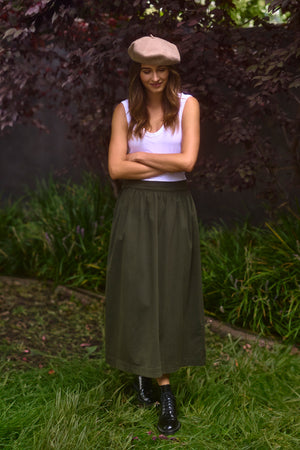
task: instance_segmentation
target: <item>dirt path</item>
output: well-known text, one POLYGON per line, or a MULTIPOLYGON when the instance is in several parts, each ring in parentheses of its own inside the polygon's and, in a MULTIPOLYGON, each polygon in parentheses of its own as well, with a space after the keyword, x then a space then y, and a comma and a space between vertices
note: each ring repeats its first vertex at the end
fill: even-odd
POLYGON ((58 356, 65 357, 84 356, 87 352, 91 355, 96 354, 101 349, 102 341, 103 299, 99 296, 77 294, 69 290, 59 287, 54 289, 52 284, 33 280, 25 280, 17 278, 0 277, 0 350, 5 359, 12 360, 22 366, 27 364, 42 367, 51 357, 58 356))

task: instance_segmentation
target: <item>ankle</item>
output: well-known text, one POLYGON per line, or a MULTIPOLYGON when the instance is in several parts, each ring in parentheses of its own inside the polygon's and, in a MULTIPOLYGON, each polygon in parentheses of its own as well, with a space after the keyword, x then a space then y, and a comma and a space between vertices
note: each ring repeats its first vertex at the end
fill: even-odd
POLYGON ((170 384, 164 384, 166 385, 161 385, 160 388, 160 390, 162 394, 165 393, 172 393, 171 387, 170 384))
POLYGON ((169 374, 163 374, 161 377, 157 378, 157 382, 159 386, 166 385, 170 384, 170 378, 169 374))

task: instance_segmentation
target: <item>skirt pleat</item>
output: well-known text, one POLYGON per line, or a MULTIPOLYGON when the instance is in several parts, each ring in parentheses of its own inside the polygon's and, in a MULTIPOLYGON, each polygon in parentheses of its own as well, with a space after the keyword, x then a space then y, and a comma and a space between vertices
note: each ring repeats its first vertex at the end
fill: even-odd
POLYGON ((199 236, 197 216, 193 200, 185 182, 169 182, 126 181, 124 185, 115 209, 109 249, 106 288, 106 360, 111 366, 128 372, 150 377, 158 377, 166 373, 171 373, 184 366, 196 366, 205 364, 204 327, 199 236))

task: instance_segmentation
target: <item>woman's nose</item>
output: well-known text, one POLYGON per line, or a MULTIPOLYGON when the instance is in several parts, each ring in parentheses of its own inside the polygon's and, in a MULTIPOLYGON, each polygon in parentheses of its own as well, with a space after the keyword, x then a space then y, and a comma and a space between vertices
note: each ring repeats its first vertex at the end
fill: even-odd
POLYGON ((153 81, 157 81, 159 78, 158 73, 155 71, 153 71, 152 77, 153 81))

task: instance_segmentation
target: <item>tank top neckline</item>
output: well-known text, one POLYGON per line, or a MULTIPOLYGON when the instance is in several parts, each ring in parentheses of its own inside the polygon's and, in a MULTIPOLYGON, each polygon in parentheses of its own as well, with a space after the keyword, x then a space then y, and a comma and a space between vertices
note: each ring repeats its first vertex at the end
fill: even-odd
POLYGON ((157 131, 153 132, 149 131, 145 131, 145 136, 146 134, 149 135, 156 135, 162 132, 164 128, 164 123, 157 131))

